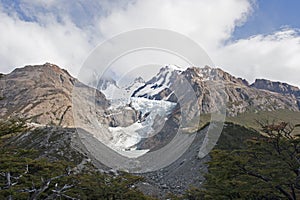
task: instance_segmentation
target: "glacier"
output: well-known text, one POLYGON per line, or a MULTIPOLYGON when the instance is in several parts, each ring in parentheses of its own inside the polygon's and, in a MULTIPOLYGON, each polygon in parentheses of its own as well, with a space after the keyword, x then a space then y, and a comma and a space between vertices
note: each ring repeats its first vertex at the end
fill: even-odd
POLYGON ((119 153, 128 157, 138 157, 146 153, 149 150, 137 150, 135 145, 140 142, 142 138, 147 138, 152 136, 158 133, 163 127, 164 123, 168 118, 168 116, 176 106, 176 103, 171 102, 162 100, 152 100, 144 98, 130 97, 131 107, 139 111, 143 115, 147 115, 143 121, 138 121, 126 127, 109 127, 109 131, 111 132, 112 136, 110 143, 111 148, 115 149, 119 153), (159 128, 153 128, 154 123, 157 118, 164 120, 159 120, 160 124, 159 123, 159 128))

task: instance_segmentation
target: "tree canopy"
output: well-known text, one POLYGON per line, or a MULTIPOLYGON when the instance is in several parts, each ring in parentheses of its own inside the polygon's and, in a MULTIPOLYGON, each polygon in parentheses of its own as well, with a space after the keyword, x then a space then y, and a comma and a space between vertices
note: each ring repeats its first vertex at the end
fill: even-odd
POLYGON ((7 145, 6 141, 15 134, 22 134, 26 132, 28 128, 24 120, 11 120, 7 121, 1 121, 0 126, 0 199, 88 199, 123 200, 131 200, 153 199, 142 194, 134 185, 143 179, 142 177, 134 176, 124 172, 119 172, 119 174, 109 174, 100 172, 91 165, 87 164, 82 171, 75 170, 76 164, 62 160, 50 161, 45 158, 40 158, 37 149, 24 149, 13 146, 7 145))

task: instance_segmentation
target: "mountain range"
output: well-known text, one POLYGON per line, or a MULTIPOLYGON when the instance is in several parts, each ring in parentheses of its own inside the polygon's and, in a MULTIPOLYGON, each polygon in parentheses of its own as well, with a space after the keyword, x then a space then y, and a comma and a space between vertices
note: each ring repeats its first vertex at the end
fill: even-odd
POLYGON ((178 98, 183 98, 175 95, 174 92, 178 86, 181 80, 187 80, 188 84, 191 85, 197 96, 197 103, 201 109, 201 113, 211 113, 216 106, 216 102, 214 102, 217 96, 221 96, 223 93, 223 96, 218 99, 223 99, 226 101, 227 115, 232 116, 249 111, 254 111, 267 110, 269 111, 281 109, 299 110, 299 88, 283 83, 276 83, 269 81, 256 80, 251 86, 245 79, 237 78, 218 68, 211 68, 207 66, 203 68, 192 67, 183 71, 166 66, 165 68, 162 68, 158 74, 133 93, 133 97, 142 97, 152 99, 176 102, 178 98), (216 88, 217 83, 221 85, 216 88))
MULTIPOLYGON (((181 97, 175 95, 174 88, 180 86, 178 83, 183 79, 187 80, 197 95, 198 99, 198 103, 203 113, 209 113, 214 106, 214 102, 210 96, 213 96, 213 92, 208 90, 208 84, 213 81, 218 82, 222 82, 222 88, 225 92, 226 96, 227 115, 232 116, 249 111, 286 109, 299 110, 300 106, 300 89, 287 83, 273 82, 269 80, 261 79, 256 79, 253 84, 249 84, 246 80, 232 76, 218 68, 211 68, 207 66, 203 68, 190 67, 185 70, 170 65, 161 68, 157 75, 145 82, 141 77, 137 77, 131 84, 120 89, 115 80, 100 80, 98 84, 97 92, 101 101, 105 101, 106 107, 112 99, 112 97, 104 94, 117 90, 122 90, 129 94, 128 96, 157 100, 163 100, 176 103, 181 97)), ((9 74, 1 74, 1 99, 0 103, 1 113, 1 117, 7 117, 15 115, 24 115, 24 117, 33 117, 32 121, 42 124, 48 124, 52 123, 58 125, 72 126, 72 91, 74 84, 84 84, 72 76, 66 71, 53 64, 45 63, 47 64, 36 66, 26 66, 23 68, 18 68, 9 74)), ((94 89, 86 86, 86 89, 94 89)), ((116 100, 120 97, 114 97, 116 100)))
MULTIPOLYGON (((96 100, 86 97, 90 107, 95 105, 98 121, 103 124, 109 135, 111 131, 123 135, 129 130, 134 132, 140 130, 135 137, 146 138, 159 132, 163 127, 166 120, 160 119, 171 119, 178 124, 180 120, 180 110, 189 110, 185 120, 192 120, 196 116, 215 112, 220 104, 226 107, 226 116, 236 116, 242 113, 287 109, 293 111, 300 111, 300 89, 285 83, 273 82, 268 80, 258 79, 252 84, 241 78, 237 78, 218 68, 213 68, 206 66, 202 68, 192 67, 184 69, 174 65, 168 65, 162 68, 154 77, 147 81, 138 76, 130 83, 122 87, 118 86, 117 81, 112 79, 100 79, 96 88, 89 87, 73 77, 66 71, 53 64, 47 63, 42 65, 17 68, 9 74, 2 75, 0 81, 0 91, 1 99, 0 104, 1 118, 19 117, 30 118, 30 122, 41 125, 57 125, 65 127, 74 127, 74 109, 72 100, 76 94, 73 90, 73 86, 80 87, 80 93, 89 96, 95 95, 96 100), (186 98, 187 94, 195 97, 197 98, 186 98)), ((92 120, 92 111, 87 111, 77 113, 87 121, 92 120)), ((112 141, 132 143, 129 138, 119 141, 120 137, 112 141)), ((86 128, 84 121, 79 127, 86 128)), ((130 148, 129 144, 123 148, 130 148)))
MULTIPOLYGON (((43 150, 43 156, 53 156, 57 149, 64 149, 65 142, 71 144, 71 149, 68 153, 59 151, 59 155, 68 155, 68 159, 72 159, 71 151, 81 154, 81 159, 91 159, 96 167, 106 169, 96 155, 102 153, 94 149, 84 146, 85 142, 96 144, 95 141, 110 144, 112 148, 121 154, 130 157, 134 157, 142 155, 149 151, 154 151, 169 143, 179 129, 183 133, 204 133, 208 127, 200 127, 197 122, 195 127, 182 121, 192 121, 201 114, 216 113, 220 105, 224 106, 227 117, 236 117, 246 113, 256 113, 262 111, 269 111, 288 110, 298 112, 300 108, 300 88, 285 83, 275 82, 263 79, 257 79, 252 85, 242 78, 238 78, 218 68, 213 68, 206 66, 202 68, 192 67, 184 69, 174 65, 163 66, 149 81, 138 76, 125 86, 120 86, 117 81, 111 78, 100 79, 95 88, 81 82, 72 76, 65 70, 53 64, 47 63, 42 65, 28 66, 16 69, 10 73, 0 75, 0 116, 2 120, 17 118, 27 119, 30 126, 47 130, 44 135, 37 139, 33 139, 34 135, 30 134, 14 141, 14 145, 31 146, 40 146, 43 150), (73 128, 83 129, 85 136, 78 135, 73 128), (101 124, 101 131, 91 127, 95 122, 101 124), (58 139, 53 143, 48 144, 48 139, 54 136, 58 139), (77 92, 73 88, 80 88, 77 92), (186 110, 186 116, 182 116, 186 110), (50 152, 47 148, 53 148, 50 152)), ((199 180, 192 176, 196 171, 188 171, 192 165, 197 165, 196 170, 205 166, 206 159, 196 162, 194 157, 197 156, 197 149, 203 141, 203 134, 198 134, 189 151, 174 163, 161 171, 166 176, 162 177, 156 171, 145 175, 151 184, 158 184, 163 190, 172 191, 182 191, 190 184, 198 184, 199 180), (177 175, 182 177, 181 188, 171 188, 171 182, 175 180, 170 171, 175 170, 177 175)))

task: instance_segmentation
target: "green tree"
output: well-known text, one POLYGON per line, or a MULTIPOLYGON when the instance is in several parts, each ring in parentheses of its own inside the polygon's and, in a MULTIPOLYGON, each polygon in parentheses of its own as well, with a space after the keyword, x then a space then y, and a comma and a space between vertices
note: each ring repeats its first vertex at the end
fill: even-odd
POLYGON ((206 182, 203 190, 205 199, 284 199, 295 200, 300 197, 300 138, 292 134, 295 126, 292 126, 284 122, 276 124, 265 124, 261 123, 262 130, 266 136, 254 137, 244 140, 245 147, 234 150, 226 149, 216 149, 211 152, 211 160, 209 163, 209 172, 206 176, 206 182))
POLYGON ((4 138, 0 136, 0 199, 76 199, 93 199, 116 200, 148 200, 153 199, 142 194, 134 185, 143 179, 138 176, 134 176, 120 171, 118 175, 107 174, 98 172, 92 165, 87 164, 81 172, 76 171, 76 164, 62 160, 52 161, 45 159, 39 158, 38 149, 23 149, 16 146, 7 145, 10 137, 14 137, 15 134, 20 134, 25 133, 28 129, 24 120, 0 121, 0 131, 1 135, 6 137, 3 143, 4 138))
POLYGON ((0 137, 11 134, 15 134, 24 132, 28 130, 29 130, 29 128, 26 123, 26 120, 24 119, 12 118, 8 120, 4 120, 0 119, 0 137))

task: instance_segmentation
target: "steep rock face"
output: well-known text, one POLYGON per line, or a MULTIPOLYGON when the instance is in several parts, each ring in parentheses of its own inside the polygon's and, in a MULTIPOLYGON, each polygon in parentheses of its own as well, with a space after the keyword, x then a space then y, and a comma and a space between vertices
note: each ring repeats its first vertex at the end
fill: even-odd
POLYGON ((263 110, 270 111, 280 109, 288 109, 296 111, 299 110, 296 100, 293 96, 285 96, 281 94, 250 87, 247 81, 243 79, 235 77, 217 68, 211 68, 207 66, 203 68, 192 67, 182 71, 175 69, 171 70, 167 67, 163 69, 151 80, 134 92, 133 96, 138 97, 142 97, 152 99, 161 99, 175 102, 179 102, 186 98, 187 93, 183 92, 188 89, 186 82, 188 82, 188 87, 192 87, 198 100, 194 98, 184 101, 188 107, 184 107, 184 109, 193 109, 194 105, 197 104, 201 113, 212 113, 219 109, 220 105, 226 107, 227 115, 232 116, 249 111, 259 111, 263 110))
POLYGON ((0 118, 5 119, 13 117, 28 118, 28 122, 35 123, 35 126, 45 125, 49 126, 52 125, 72 128, 73 127, 80 128, 90 133, 96 138, 106 144, 123 136, 118 133, 112 133, 109 128, 114 127, 126 127, 131 125, 141 119, 140 113, 136 110, 128 105, 124 105, 116 109, 111 107, 110 101, 106 99, 105 95, 98 90, 82 83, 68 74, 68 72, 52 64, 47 63, 43 65, 33 66, 27 66, 23 68, 15 69, 11 74, 3 75, 0 81, 0 118))
POLYGON ((199 128, 197 123, 202 113, 211 113, 219 111, 226 112, 226 116, 236 116, 241 113, 263 111, 272 111, 280 109, 287 109, 295 111, 299 111, 295 97, 280 94, 268 91, 250 87, 247 81, 233 76, 225 72, 220 69, 207 67, 203 68, 192 67, 182 71, 174 70, 168 74, 173 74, 173 79, 157 79, 157 77, 165 77, 167 69, 160 70, 159 74, 137 90, 134 95, 145 98, 154 99, 161 99, 178 103, 166 122, 164 127, 159 134, 144 139, 138 144, 138 148, 145 149, 149 148, 152 150, 163 146, 174 137, 174 133, 179 131, 192 133, 199 128), (168 85, 161 84, 163 80, 171 80, 164 82, 168 85), (151 87, 157 85, 160 87, 153 87, 153 91, 151 87), (193 93, 196 98, 193 98, 193 93), (154 80, 158 80, 156 83, 154 80))
MULTIPOLYGON (((9 74, 3 76, 0 80, 0 96, 2 96, 0 103, 0 114, 1 118, 6 118, 15 116, 20 117, 31 118, 31 122, 45 125, 50 124, 70 127, 74 127, 72 101, 72 93, 74 85, 82 87, 82 91, 94 90, 86 86, 73 77, 66 71, 53 64, 47 63, 43 65, 33 66, 26 66, 23 68, 18 68, 9 74)), ((101 92, 95 90, 96 101, 96 105, 99 109, 107 107, 109 103, 101 92)))
POLYGON ((108 124, 109 127, 125 127, 129 126, 139 120, 140 120, 140 113, 136 110, 134 108, 127 106, 122 107, 118 108, 118 110, 105 110, 102 116, 102 117, 99 118, 100 123, 104 124, 108 124))
POLYGON ((233 76, 228 73, 216 68, 211 68, 207 67, 203 69, 195 68, 191 68, 186 71, 183 75, 189 77, 192 73, 192 77, 190 82, 199 98, 199 105, 202 105, 202 110, 204 113, 208 113, 216 108, 218 102, 215 100, 223 97, 226 101, 226 107, 227 115, 232 116, 249 111, 254 111, 254 112, 263 110, 267 111, 271 111, 281 109, 299 110, 294 98, 285 96, 278 94, 249 87, 249 84, 244 80, 233 76))
POLYGON ((297 99, 298 105, 300 110, 300 89, 297 87, 290 85, 286 83, 276 82, 264 79, 256 79, 254 83, 250 85, 252 86, 251 87, 255 88, 269 91, 278 93, 283 95, 290 96, 291 96, 297 99))
POLYGON ((258 89, 262 89, 278 93, 285 94, 298 94, 300 97, 300 89, 297 87, 290 85, 286 83, 276 82, 264 79, 256 79, 254 83, 250 86, 258 89))

